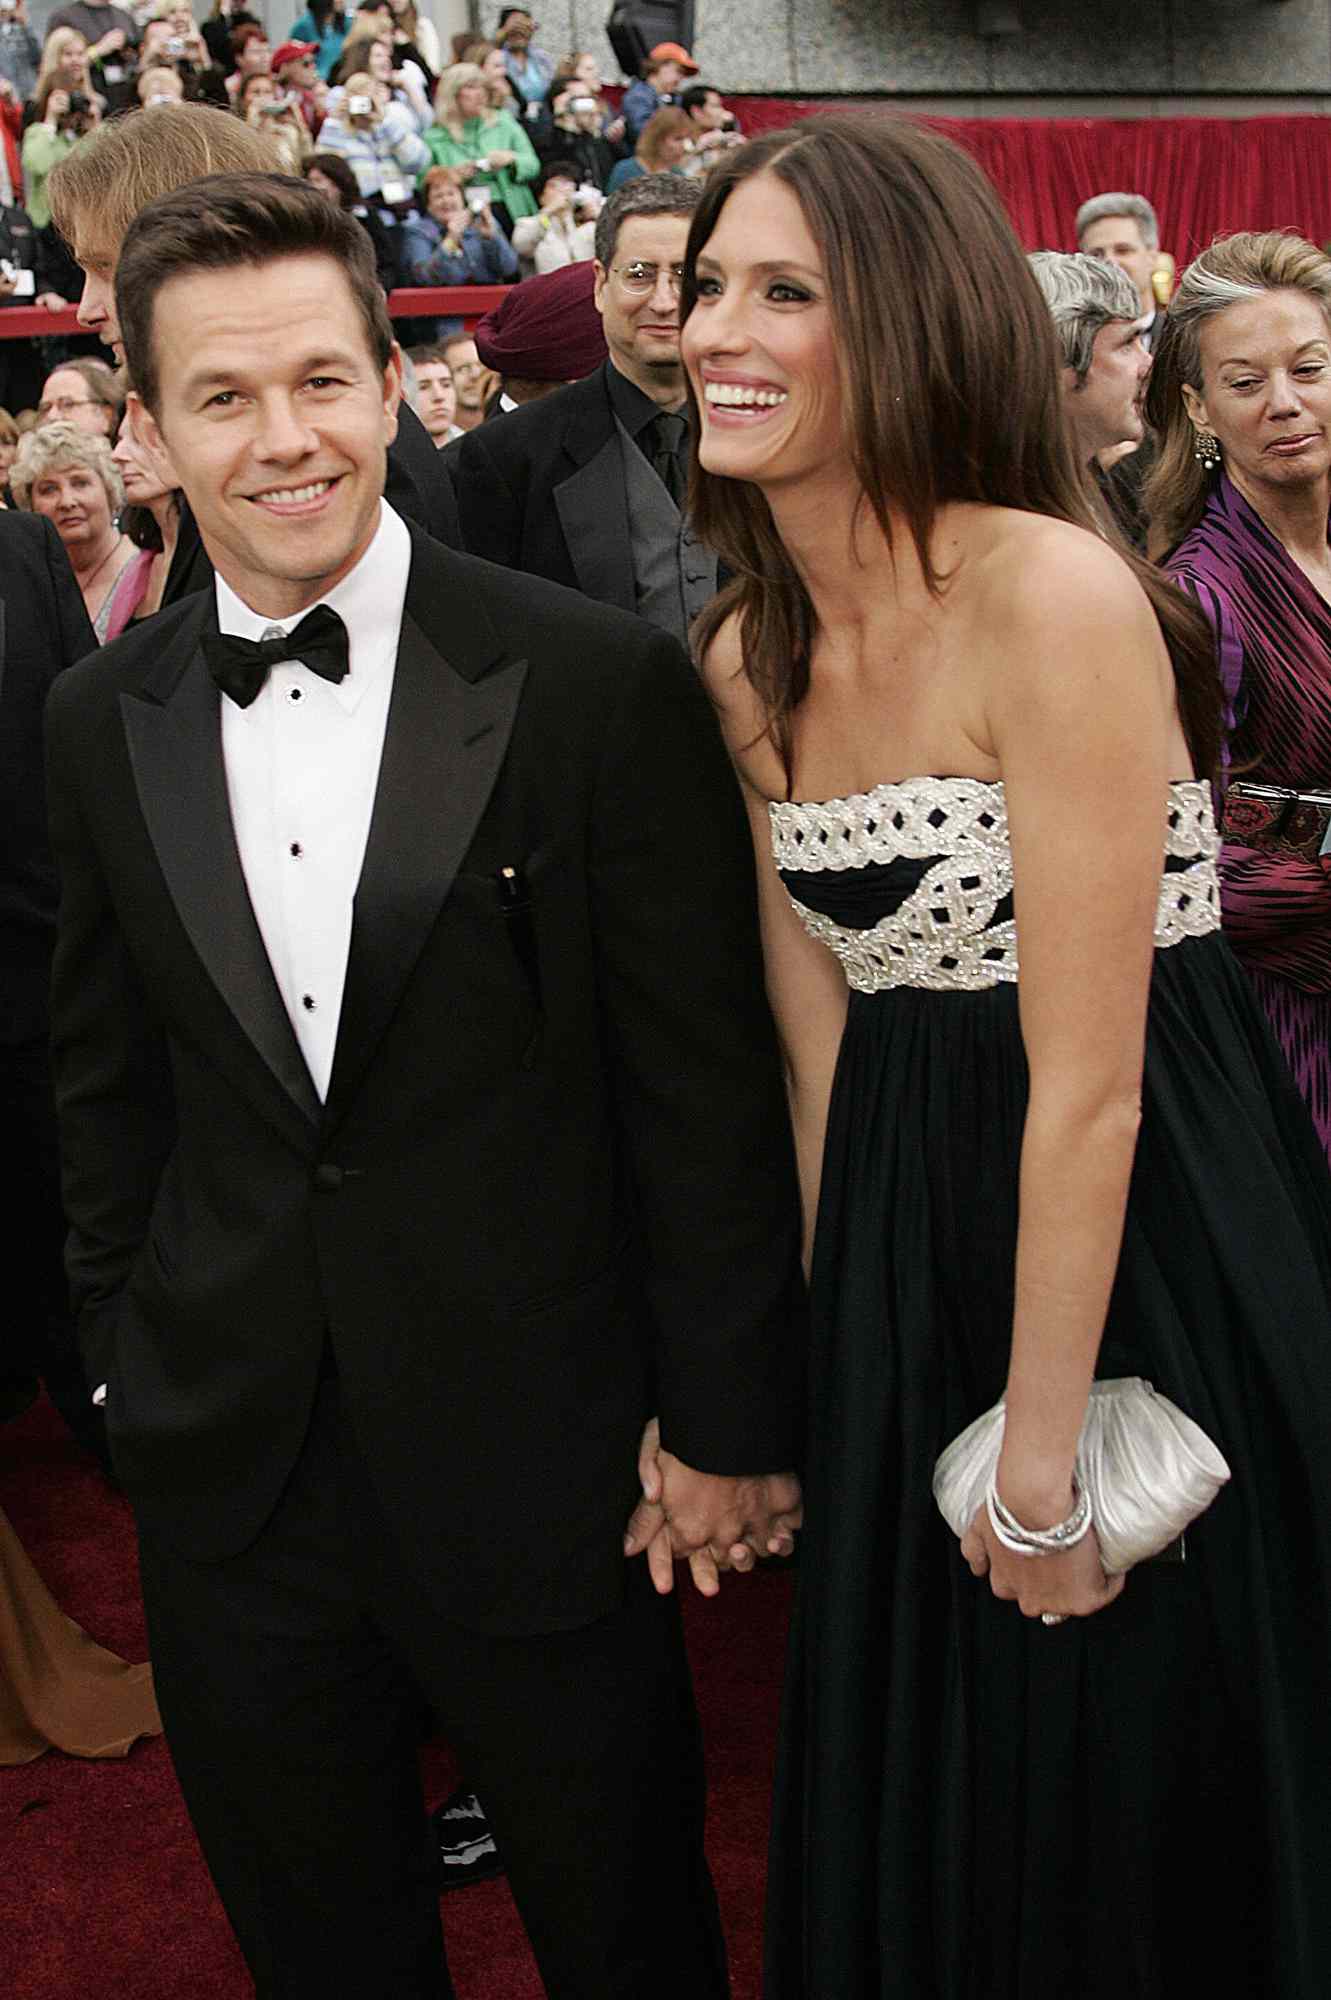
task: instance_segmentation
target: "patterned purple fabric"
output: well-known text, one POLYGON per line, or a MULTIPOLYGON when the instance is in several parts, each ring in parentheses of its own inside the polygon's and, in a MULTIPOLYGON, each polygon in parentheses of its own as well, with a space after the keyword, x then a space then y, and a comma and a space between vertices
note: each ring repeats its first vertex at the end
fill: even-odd
MULTIPOLYGON (((1226 765, 1253 780, 1295 787, 1324 787, 1331 783, 1331 607, 1222 472, 1202 519, 1163 567, 1198 599, 1215 632, 1230 721, 1226 765)), ((1223 922, 1231 944, 1250 972, 1331 1156, 1331 874, 1322 866, 1226 843, 1221 861, 1223 922)))

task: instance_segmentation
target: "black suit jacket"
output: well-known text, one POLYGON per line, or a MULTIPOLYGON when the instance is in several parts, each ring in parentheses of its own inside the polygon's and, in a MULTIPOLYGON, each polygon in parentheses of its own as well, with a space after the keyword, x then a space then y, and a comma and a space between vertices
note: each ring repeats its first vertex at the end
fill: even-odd
POLYGON ((43 711, 53 680, 60 671, 96 649, 96 640, 62 545, 50 522, 29 513, 0 511, 0 1045, 13 1046, 38 1040, 46 1033, 51 956, 54 941, 57 883, 49 845, 43 764, 43 711))
POLYGON ((637 605, 621 444, 607 385, 608 361, 596 373, 506 415, 502 423, 480 426, 458 441, 452 467, 460 527, 466 549, 486 559, 578 589, 595 600, 633 612, 637 605))
POLYGON ((741 806, 708 702, 677 645, 640 622, 414 538, 410 584, 373 819, 359 889, 328 1103, 318 1105, 252 916, 229 819, 216 696, 197 643, 209 600, 180 605, 60 680, 49 704, 49 790, 63 895, 53 1020, 75 1295, 91 1380, 105 1379, 116 1467, 147 1529, 204 1559, 242 1549, 268 1516, 300 1447, 327 1339, 361 1448, 408 1558, 451 1616, 478 1629, 533 1631, 589 1622, 618 1602, 640 1422, 659 1407, 664 1440, 687 1461, 714 1471, 773 1469, 796 1454, 800 1333, 795 1179, 756 939, 752 861, 741 806))
MULTIPOLYGON (((404 403, 399 407, 397 435, 388 452, 384 494, 391 506, 438 542, 450 547, 461 547, 453 485, 438 463, 439 454, 415 413, 404 403)), ((209 586, 214 572, 192 515, 182 495, 181 518, 176 546, 163 595, 163 609, 209 586)))

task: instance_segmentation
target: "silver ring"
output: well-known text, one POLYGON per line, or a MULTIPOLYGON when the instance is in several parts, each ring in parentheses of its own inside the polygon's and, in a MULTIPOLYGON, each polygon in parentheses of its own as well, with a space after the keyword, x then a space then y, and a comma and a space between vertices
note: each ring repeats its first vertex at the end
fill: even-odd
POLYGON ((1068 1614, 1058 1614, 1044 1611, 1041 1615, 1041 1623, 1047 1627, 1057 1626, 1067 1621, 1068 1614))

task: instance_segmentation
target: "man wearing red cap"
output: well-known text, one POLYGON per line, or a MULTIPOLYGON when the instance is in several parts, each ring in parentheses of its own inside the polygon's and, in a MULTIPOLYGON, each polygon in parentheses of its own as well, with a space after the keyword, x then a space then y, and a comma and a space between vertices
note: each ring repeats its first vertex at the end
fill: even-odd
POLYGON ((627 144, 633 149, 647 121, 665 105, 673 103, 685 76, 696 76, 698 67, 687 50, 679 43, 661 42, 654 47, 642 67, 642 75, 625 90, 621 108, 625 123, 627 144))
POLYGON ((272 53, 271 70, 281 90, 294 98, 312 138, 317 136, 324 114, 321 102, 323 91, 316 64, 318 45, 309 41, 285 41, 272 53))

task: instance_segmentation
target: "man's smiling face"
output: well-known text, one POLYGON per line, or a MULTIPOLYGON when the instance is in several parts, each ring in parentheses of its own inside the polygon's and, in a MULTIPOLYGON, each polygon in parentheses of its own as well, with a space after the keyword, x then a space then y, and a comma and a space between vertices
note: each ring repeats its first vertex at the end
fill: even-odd
POLYGON ((379 518, 388 444, 396 434, 401 365, 395 348, 388 369, 381 369, 371 349, 369 334, 340 265, 324 254, 296 254, 239 270, 192 272, 169 279, 155 297, 152 332, 157 384, 155 411, 136 402, 135 423, 150 443, 157 436, 174 462, 214 568, 252 609, 283 619, 310 606, 353 567, 370 543, 379 518))

